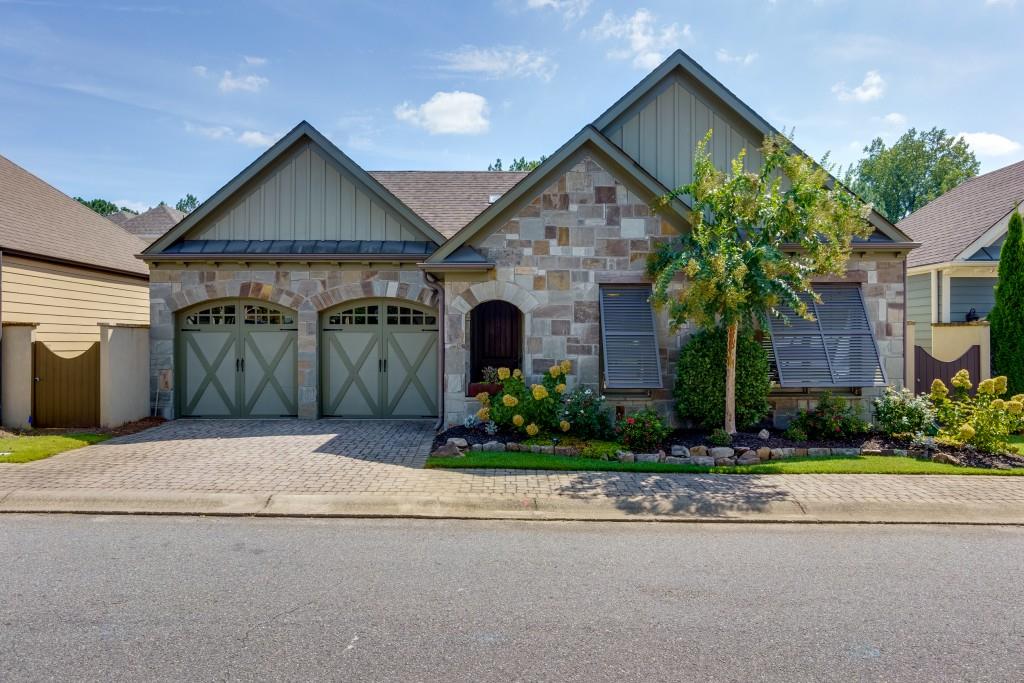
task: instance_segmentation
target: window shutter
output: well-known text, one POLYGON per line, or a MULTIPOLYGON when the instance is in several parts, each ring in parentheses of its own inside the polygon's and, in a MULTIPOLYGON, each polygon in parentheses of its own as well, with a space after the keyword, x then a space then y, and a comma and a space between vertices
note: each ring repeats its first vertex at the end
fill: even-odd
POLYGON ((823 301, 818 305, 808 296, 800 296, 815 316, 816 321, 805 321, 787 307, 782 308, 791 321, 788 326, 783 320, 772 318, 770 322, 771 339, 780 385, 786 387, 839 387, 884 386, 887 382, 860 287, 856 285, 823 285, 816 288, 823 301))
POLYGON ((663 387, 654 313, 649 300, 651 293, 650 287, 632 286, 601 286, 600 291, 600 307, 604 377, 604 388, 609 389, 650 389, 663 387))

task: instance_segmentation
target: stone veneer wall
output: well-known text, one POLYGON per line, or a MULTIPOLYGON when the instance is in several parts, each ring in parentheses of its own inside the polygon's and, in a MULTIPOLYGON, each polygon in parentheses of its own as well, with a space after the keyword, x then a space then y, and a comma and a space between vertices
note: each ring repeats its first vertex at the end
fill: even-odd
POLYGON ((414 266, 373 269, 362 267, 322 264, 283 266, 273 269, 258 266, 197 264, 188 266, 163 264, 151 268, 150 291, 150 370, 152 399, 163 417, 175 418, 176 405, 173 386, 175 354, 174 345, 178 311, 206 301, 237 297, 267 301, 296 311, 298 323, 298 417, 313 418, 319 414, 318 321, 320 312, 347 301, 373 297, 397 298, 432 306, 436 305, 436 293, 428 287, 421 272, 414 266), (159 391, 161 374, 172 378, 172 389, 159 391))

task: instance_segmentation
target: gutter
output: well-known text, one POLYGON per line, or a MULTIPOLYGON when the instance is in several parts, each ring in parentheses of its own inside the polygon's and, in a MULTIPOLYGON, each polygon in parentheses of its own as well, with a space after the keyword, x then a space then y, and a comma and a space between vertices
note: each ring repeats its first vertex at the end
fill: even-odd
POLYGON ((434 425, 435 431, 440 431, 444 425, 445 408, 444 403, 445 389, 444 385, 445 369, 445 346, 446 320, 444 287, 433 273, 424 272, 424 277, 427 284, 437 295, 437 301, 439 328, 437 382, 438 390, 438 418, 434 425))
POLYGON ((427 273, 462 272, 485 272, 495 269, 495 263, 491 262, 467 263, 441 263, 419 262, 416 266, 427 273))
POLYGON ((390 254, 386 253, 372 254, 242 254, 218 253, 180 253, 178 254, 160 254, 156 255, 140 254, 135 257, 139 259, 151 263, 170 262, 205 262, 209 263, 232 262, 300 262, 304 263, 317 262, 419 262, 425 254, 390 254))

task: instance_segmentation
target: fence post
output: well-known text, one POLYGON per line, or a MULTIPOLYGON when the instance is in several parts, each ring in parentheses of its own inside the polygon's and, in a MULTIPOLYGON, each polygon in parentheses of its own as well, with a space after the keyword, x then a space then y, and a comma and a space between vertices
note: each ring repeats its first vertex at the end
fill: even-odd
POLYGON ((100 424, 107 429, 149 416, 149 325, 99 323, 100 333, 100 424))
POLYGON ((9 322, 2 325, 2 342, 0 342, 2 385, 0 392, 0 405, 2 405, 2 423, 4 427, 18 429, 30 428, 32 424, 34 381, 33 344, 35 340, 36 323, 15 323, 9 322))

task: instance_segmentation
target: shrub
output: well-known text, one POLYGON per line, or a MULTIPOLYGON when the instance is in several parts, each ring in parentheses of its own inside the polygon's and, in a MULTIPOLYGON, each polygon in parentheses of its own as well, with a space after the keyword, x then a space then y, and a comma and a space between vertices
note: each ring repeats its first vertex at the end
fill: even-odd
POLYGON ((493 420, 499 427, 524 431, 531 437, 543 431, 569 432, 573 424, 563 417, 563 396, 566 391, 565 375, 571 370, 571 362, 563 361, 545 372, 540 383, 527 386, 522 373, 518 370, 511 371, 507 368, 497 368, 496 376, 501 388, 493 398, 485 392, 476 397, 482 404, 476 415, 480 421, 493 420))
POLYGON ((939 425, 938 442, 959 447, 970 446, 980 451, 989 452, 1009 451, 1008 436, 1024 427, 1024 394, 1018 394, 1007 400, 1001 398, 1007 391, 1007 380, 1005 376, 984 380, 978 384, 976 393, 972 396, 970 392, 972 385, 968 372, 962 369, 951 379, 952 391, 938 378, 933 382, 929 399, 935 411, 939 425))
POLYGON ((732 436, 722 428, 718 428, 713 431, 708 440, 713 446, 728 447, 732 442, 732 436))
MULTIPOLYGON (((725 413, 725 376, 726 330, 719 328, 700 330, 692 336, 681 352, 677 364, 677 374, 674 392, 677 412, 681 416, 706 429, 722 426, 725 413)), ((748 329, 739 334, 737 344, 736 390, 736 418, 738 428, 748 428, 763 420, 770 408, 767 398, 770 388, 770 371, 767 351, 756 340, 748 329)))
POLYGON ((588 387, 580 387, 565 395, 560 418, 572 424, 572 433, 582 439, 609 439, 614 435, 611 417, 605 407, 605 397, 598 394, 588 387))
POLYGON ((661 418, 654 410, 644 409, 628 415, 619 421, 616 430, 622 443, 631 451, 638 452, 648 452, 654 450, 667 436, 670 431, 661 418))
POLYGON ((613 441, 593 440, 586 443, 580 450, 580 456, 586 458, 604 460, 612 460, 620 449, 619 444, 613 441))
POLYGON ((808 440, 808 435, 802 428, 794 424, 790 424, 783 434, 784 437, 792 441, 801 442, 808 440))
POLYGON ((858 416, 852 406, 842 399, 834 396, 829 392, 824 392, 820 397, 814 409, 807 411, 800 411, 791 423, 790 429, 800 429, 810 440, 843 438, 865 433, 868 429, 868 425, 858 416))
POLYGON ((1007 235, 1001 250, 994 306, 987 317, 990 325, 993 371, 1007 376, 1009 394, 1024 392, 1024 355, 1020 351, 1021 340, 1024 336, 1024 309, 1021 305, 1021 300, 1024 295, 1024 221, 1015 209, 1009 221, 1007 235))
POLYGON ((909 390, 905 388, 897 390, 887 386, 884 396, 878 398, 874 401, 875 421, 880 431, 889 436, 912 436, 922 434, 931 427, 935 419, 935 413, 930 401, 924 396, 916 396, 909 390))

